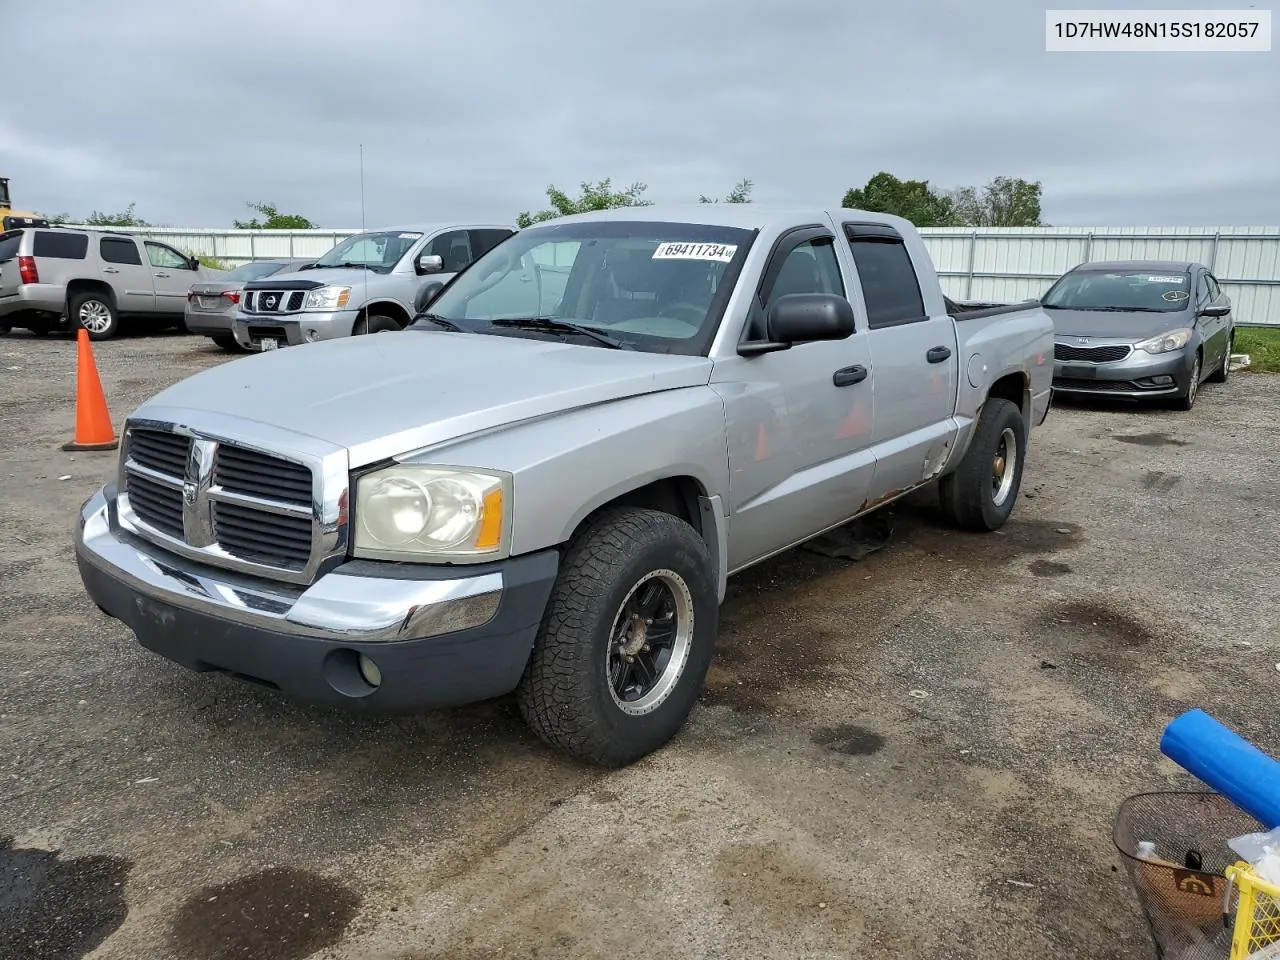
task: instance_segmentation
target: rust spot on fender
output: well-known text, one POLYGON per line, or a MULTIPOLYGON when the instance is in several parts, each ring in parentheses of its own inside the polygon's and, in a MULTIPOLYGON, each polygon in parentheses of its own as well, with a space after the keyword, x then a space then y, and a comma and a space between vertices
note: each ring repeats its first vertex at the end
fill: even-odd
POLYGON ((904 494, 914 488, 906 487, 907 488, 894 489, 887 492, 881 496, 864 500, 858 511, 862 513, 873 509, 904 494))

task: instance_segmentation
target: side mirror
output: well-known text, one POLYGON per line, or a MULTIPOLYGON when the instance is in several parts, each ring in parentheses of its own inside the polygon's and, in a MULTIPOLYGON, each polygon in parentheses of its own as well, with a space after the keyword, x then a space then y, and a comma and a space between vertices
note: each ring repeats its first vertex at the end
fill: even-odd
POLYGON ((416 272, 421 275, 440 272, 443 267, 443 258, 438 255, 423 254, 418 257, 416 264, 416 272))
POLYGON ((1230 307, 1212 307, 1203 309, 1197 312, 1197 316, 1212 317, 1216 318, 1224 316, 1230 312, 1230 307))
POLYGON ((194 271, 199 271, 201 265, 198 258, 194 256, 190 258, 190 269, 194 271))
POLYGON ((425 285, 419 292, 415 300, 415 313, 421 313, 425 311, 430 304, 445 286, 442 281, 434 281, 425 285))
POLYGON ((828 294, 785 294, 771 305, 766 323, 769 339, 778 343, 790 344, 807 341, 844 339, 854 333, 855 323, 853 307, 846 298, 828 294))

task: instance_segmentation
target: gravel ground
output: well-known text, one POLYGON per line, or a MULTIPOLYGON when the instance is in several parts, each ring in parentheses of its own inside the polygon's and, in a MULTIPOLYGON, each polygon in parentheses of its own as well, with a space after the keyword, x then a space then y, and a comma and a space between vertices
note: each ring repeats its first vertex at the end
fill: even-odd
MULTIPOLYGON (((491 957, 608 958, 635 952, 674 958, 1150 957, 1152 944, 1109 837, 1118 802, 1131 793, 1196 784, 1157 753, 1162 725, 1187 707, 1202 706, 1268 750, 1280 753, 1280 725, 1254 703, 1275 704, 1280 637, 1274 585, 1280 574, 1280 448, 1270 430, 1280 418, 1280 378, 1235 374, 1226 386, 1207 385, 1193 413, 1061 404, 1033 438, 1023 498, 1004 532, 979 538, 941 526, 929 494, 893 506, 890 546, 855 564, 794 550, 732 580, 709 688, 686 729, 667 749, 626 770, 607 773, 578 766, 538 745, 505 701, 412 718, 363 718, 303 708, 223 677, 191 674, 145 651, 85 599, 73 562, 72 529, 78 505, 114 468, 113 454, 62 453, 74 425, 74 342, 14 334, 0 340, 0 638, 7 668, 0 676, 0 960, 71 958, 474 960, 491 957)), ((125 337, 94 347, 114 420, 163 386, 228 357, 195 337, 125 337)))

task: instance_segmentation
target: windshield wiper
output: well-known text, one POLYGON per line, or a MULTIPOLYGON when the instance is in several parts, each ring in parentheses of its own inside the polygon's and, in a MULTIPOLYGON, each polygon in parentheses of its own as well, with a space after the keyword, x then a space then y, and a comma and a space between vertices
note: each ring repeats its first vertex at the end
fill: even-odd
POLYGON ((415 324, 420 320, 426 320, 451 331, 464 333, 472 332, 449 319, 434 313, 422 313, 414 317, 415 324))
POLYGON ((572 322, 551 317, 527 317, 523 318, 499 318, 489 321, 494 326, 506 326, 524 329, 554 332, 576 333, 593 339, 613 349, 634 349, 633 346, 613 338, 593 328, 572 322))
POLYGON ((340 268, 353 268, 376 269, 375 265, 358 262, 340 261, 342 262, 327 264, 316 263, 317 268, 333 269, 340 268))

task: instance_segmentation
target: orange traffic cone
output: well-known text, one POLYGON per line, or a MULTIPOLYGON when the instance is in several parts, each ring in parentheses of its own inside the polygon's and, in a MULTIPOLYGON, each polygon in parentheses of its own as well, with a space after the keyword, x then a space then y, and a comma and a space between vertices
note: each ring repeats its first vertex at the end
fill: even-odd
POLYGON ((75 436, 73 441, 63 444, 62 449, 67 451, 88 450, 111 450, 118 447, 118 440, 114 433, 104 393, 93 356, 88 332, 80 327, 77 331, 77 383, 75 436))

